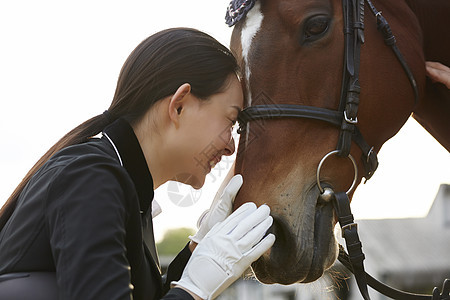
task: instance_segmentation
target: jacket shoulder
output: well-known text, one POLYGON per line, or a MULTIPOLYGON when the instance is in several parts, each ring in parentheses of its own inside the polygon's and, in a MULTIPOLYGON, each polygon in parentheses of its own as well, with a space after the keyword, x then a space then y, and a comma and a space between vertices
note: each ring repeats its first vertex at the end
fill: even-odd
POLYGON ((26 190, 46 189, 45 206, 51 205, 52 202, 60 205, 75 200, 88 203, 94 199, 115 199, 122 201, 125 206, 128 206, 131 199, 136 197, 136 193, 133 182, 128 173, 120 164, 114 150, 103 140, 97 139, 85 143, 68 147, 55 154, 33 177, 29 182, 29 186, 26 190))

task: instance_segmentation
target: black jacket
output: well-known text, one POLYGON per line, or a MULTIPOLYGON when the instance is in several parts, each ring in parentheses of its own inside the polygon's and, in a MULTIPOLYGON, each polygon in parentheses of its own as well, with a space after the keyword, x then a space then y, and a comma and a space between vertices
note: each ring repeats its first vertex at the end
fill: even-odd
MULTIPOLYGON (((162 278, 158 267, 143 240, 143 226, 153 227, 150 213, 153 196, 153 181, 138 141, 131 127, 126 121, 119 119, 105 129, 103 137, 99 139, 95 138, 85 143, 65 148, 53 156, 32 178, 19 197, 14 213, 0 233, 0 274, 19 272, 45 271, 56 272, 59 299, 149 299, 192 299, 191 295, 180 289, 169 289, 171 281, 179 279, 190 256, 190 251, 186 246, 172 263, 166 276, 162 278)), ((153 236, 149 239, 154 243, 153 236)))

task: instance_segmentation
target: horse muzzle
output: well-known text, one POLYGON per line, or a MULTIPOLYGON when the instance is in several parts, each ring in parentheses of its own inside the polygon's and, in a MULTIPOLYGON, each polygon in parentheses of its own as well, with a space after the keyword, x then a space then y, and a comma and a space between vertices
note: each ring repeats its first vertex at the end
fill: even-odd
POLYGON ((338 250, 337 243, 333 231, 335 223, 334 211, 331 203, 323 200, 320 196, 319 189, 315 186, 306 193, 302 201, 301 211, 295 212, 300 207, 293 207, 291 212, 288 208, 272 211, 274 222, 270 230, 276 237, 276 242, 268 252, 251 265, 257 279, 264 283, 292 284, 298 282, 306 283, 314 281, 321 277, 326 269, 330 267, 337 258, 338 250))

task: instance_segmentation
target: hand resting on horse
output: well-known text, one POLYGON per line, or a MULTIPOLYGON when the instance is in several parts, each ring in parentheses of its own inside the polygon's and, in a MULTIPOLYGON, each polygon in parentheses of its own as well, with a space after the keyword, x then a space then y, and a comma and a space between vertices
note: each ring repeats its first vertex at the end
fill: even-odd
POLYGON ((428 61, 426 63, 426 67, 427 75, 434 81, 439 82, 443 84, 449 89, 450 89, 450 68, 438 62, 434 62, 428 61))
POLYGON ((273 245, 275 238, 273 234, 265 236, 268 229, 272 224, 269 207, 264 205, 259 208, 253 203, 247 203, 231 214, 234 200, 243 182, 242 176, 238 174, 232 177, 225 188, 220 189, 213 202, 210 209, 204 212, 200 217, 198 223, 199 231, 194 235, 189 237, 191 241, 189 247, 193 253, 186 267, 180 280, 171 285, 187 290, 195 299, 212 299, 216 297, 240 276, 250 265, 273 245))
POLYGON ((258 208, 254 203, 249 202, 244 204, 224 220, 215 224, 212 228, 202 239, 193 252, 184 270, 180 280, 172 283, 173 286, 184 289, 189 292, 196 299, 214 299, 238 278, 249 266, 272 246, 276 237, 272 234, 265 235, 267 231, 272 224, 273 220, 270 214, 270 208, 266 205, 262 205, 258 208))
POLYGON ((195 247, 197 243, 198 244, 211 229, 215 224, 224 220, 231 214, 232 208, 233 203, 236 195, 242 185, 243 181, 242 176, 238 174, 232 177, 220 196, 217 201, 213 201, 211 208, 203 213, 200 217, 198 221, 198 225, 199 229, 195 235, 189 237, 191 241, 190 246, 192 252, 195 247))

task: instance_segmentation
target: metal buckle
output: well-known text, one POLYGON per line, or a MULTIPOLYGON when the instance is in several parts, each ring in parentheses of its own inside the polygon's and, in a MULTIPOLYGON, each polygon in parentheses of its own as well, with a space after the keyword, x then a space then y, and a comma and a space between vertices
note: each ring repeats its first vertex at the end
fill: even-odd
POLYGON ((357 230, 358 225, 357 227, 357 223, 351 223, 346 225, 345 225, 341 227, 341 230, 342 238, 345 238, 345 230, 347 229, 351 230, 353 228, 351 227, 356 227, 357 230))
POLYGON ((346 122, 354 125, 358 123, 358 120, 356 116, 355 119, 348 118, 345 110, 344 112, 344 118, 346 122))
POLYGON ((367 161, 366 159, 367 163, 369 163, 370 157, 371 155, 374 151, 374 147, 371 147, 367 155, 367 161))

